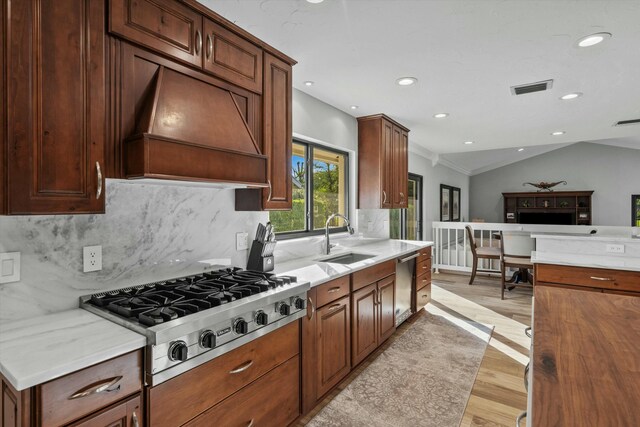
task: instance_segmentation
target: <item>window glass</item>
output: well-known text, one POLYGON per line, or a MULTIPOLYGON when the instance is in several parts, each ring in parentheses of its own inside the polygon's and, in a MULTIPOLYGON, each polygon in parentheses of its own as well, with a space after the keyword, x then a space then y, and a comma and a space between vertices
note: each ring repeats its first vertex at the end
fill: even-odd
MULTIPOLYGON (((346 216, 346 176, 345 155, 323 149, 315 148, 313 154, 313 229, 324 229, 327 218, 334 213, 340 213, 346 216)), ((339 218, 334 218, 329 227, 344 227, 344 221, 339 218)))

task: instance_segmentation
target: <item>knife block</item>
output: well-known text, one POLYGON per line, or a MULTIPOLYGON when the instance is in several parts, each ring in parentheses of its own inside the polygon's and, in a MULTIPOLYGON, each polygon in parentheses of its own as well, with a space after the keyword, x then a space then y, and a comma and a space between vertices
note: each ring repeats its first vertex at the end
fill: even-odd
POLYGON ((265 252, 265 245, 273 242, 261 242, 257 240, 253 240, 247 264, 247 269, 256 271, 267 272, 274 270, 274 258, 272 253, 273 249, 267 254, 263 255, 265 252))

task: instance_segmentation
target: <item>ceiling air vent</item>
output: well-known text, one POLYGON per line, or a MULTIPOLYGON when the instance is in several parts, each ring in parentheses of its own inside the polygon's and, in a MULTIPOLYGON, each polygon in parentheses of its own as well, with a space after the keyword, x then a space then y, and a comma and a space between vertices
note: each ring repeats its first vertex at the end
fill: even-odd
POLYGON ((520 85, 514 86, 511 87, 511 93, 514 95, 521 95, 526 94, 543 91, 547 90, 551 88, 553 83, 553 79, 549 80, 538 82, 520 85))
POLYGON ((636 124, 640 124, 640 119, 633 119, 629 120, 625 120, 619 121, 618 122, 613 125, 615 126, 620 126, 636 124))

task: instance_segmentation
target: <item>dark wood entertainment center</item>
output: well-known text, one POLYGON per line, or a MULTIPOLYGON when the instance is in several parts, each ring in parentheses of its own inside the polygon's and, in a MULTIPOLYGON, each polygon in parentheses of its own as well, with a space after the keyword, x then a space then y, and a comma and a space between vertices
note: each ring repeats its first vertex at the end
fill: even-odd
POLYGON ((503 193, 503 217, 505 223, 547 224, 592 225, 591 197, 594 191, 554 191, 552 192, 525 192, 503 193))

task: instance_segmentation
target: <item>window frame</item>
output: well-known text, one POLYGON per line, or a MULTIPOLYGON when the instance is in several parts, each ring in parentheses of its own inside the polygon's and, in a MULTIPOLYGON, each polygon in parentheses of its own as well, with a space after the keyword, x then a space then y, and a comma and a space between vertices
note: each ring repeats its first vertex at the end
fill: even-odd
MULTIPOLYGON (((350 194, 351 190, 350 181, 350 153, 347 151, 294 137, 291 143, 305 146, 305 173, 306 177, 305 190, 306 197, 305 210, 305 230, 297 231, 287 231, 275 233, 279 240, 285 240, 320 235, 324 235, 325 229, 313 229, 313 210, 314 206, 313 189, 313 172, 312 167, 313 161, 313 157, 315 149, 332 152, 345 157, 344 165, 345 171, 345 204, 346 210, 345 214, 353 224, 350 214, 350 194)), ((347 232, 347 228, 345 224, 343 227, 329 228, 329 233, 333 234, 347 232)))
POLYGON ((638 211, 640 208, 638 206, 638 200, 640 200, 640 194, 636 194, 631 196, 632 197, 631 206, 631 222, 632 222, 631 226, 634 227, 638 227, 637 223, 637 219, 638 211))

